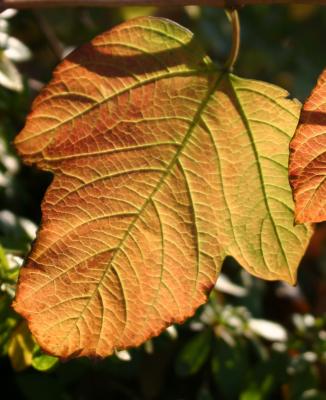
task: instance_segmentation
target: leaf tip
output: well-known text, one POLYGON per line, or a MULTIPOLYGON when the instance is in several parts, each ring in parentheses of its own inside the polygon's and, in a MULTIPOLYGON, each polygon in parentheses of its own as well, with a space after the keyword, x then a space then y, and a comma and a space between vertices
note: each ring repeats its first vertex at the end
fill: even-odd
POLYGON ((297 279, 298 281, 297 275, 297 271, 294 271, 294 272, 288 275, 288 277, 284 277, 282 280, 288 284, 292 286, 296 286, 297 284, 297 279))

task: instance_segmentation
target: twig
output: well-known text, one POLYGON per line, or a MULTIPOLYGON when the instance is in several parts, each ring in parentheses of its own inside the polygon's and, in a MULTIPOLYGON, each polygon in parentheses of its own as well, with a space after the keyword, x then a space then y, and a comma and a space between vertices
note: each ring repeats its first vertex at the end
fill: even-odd
POLYGON ((53 53, 60 62, 61 60, 63 55, 64 49, 58 38, 57 38, 52 26, 50 25, 46 19, 42 14, 42 13, 37 10, 34 11, 35 18, 36 18, 40 28, 46 38, 53 53))
POLYGON ((90 7, 90 6, 97 7, 111 7, 131 5, 144 5, 165 6, 202 5, 207 5, 228 8, 239 7, 244 5, 263 4, 313 4, 326 5, 326 0, 0 0, 0 9, 11 8, 15 8, 20 9, 24 8, 59 7, 85 6, 90 7))
POLYGON ((231 49, 230 54, 225 64, 224 68, 229 71, 233 71, 232 70, 236 61, 238 57, 240 46, 240 25, 239 16, 237 10, 233 9, 235 10, 228 11, 230 18, 232 26, 232 45, 231 49))

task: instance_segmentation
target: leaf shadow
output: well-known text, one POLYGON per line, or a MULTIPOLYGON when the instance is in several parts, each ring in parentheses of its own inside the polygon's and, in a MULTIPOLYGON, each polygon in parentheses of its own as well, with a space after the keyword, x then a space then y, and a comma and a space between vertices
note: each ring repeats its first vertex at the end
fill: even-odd
POLYGON ((317 125, 326 126, 326 112, 319 111, 303 110, 302 110, 300 118, 300 123, 302 124, 317 125))
POLYGON ((86 44, 81 48, 68 55, 67 60, 96 74, 105 77, 131 77, 137 75, 142 75, 158 71, 165 70, 169 73, 169 69, 179 65, 183 65, 189 69, 193 70, 202 69, 207 69, 210 67, 204 59, 206 55, 193 36, 186 44, 181 44, 175 48, 152 52, 145 53, 145 50, 141 53, 130 55, 124 55, 116 54, 114 47, 104 46, 102 48, 91 43, 86 44))

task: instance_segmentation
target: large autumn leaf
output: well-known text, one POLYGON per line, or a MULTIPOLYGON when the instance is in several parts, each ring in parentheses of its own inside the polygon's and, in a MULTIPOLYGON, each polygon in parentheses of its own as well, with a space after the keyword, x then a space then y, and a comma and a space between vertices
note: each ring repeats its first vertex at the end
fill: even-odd
POLYGON ((28 320, 32 333, 47 352, 63 357, 76 356, 107 356, 115 350, 138 345, 174 322, 181 322, 206 300, 207 291, 214 285, 224 257, 231 254, 249 271, 259 277, 295 282, 297 265, 306 247, 311 232, 304 226, 293 227, 293 204, 287 177, 288 144, 298 120, 299 103, 288 99, 285 90, 261 82, 244 80, 216 69, 187 30, 167 20, 152 18, 141 18, 124 24, 98 37, 72 54, 56 69, 53 79, 34 102, 27 124, 16 140, 16 145, 25 162, 53 172, 55 176, 42 204, 43 217, 42 225, 26 266, 22 270, 14 308, 28 320))
POLYGON ((305 103, 301 114, 300 123, 291 144, 291 151, 289 171, 290 175, 290 181, 293 191, 295 202, 295 218, 298 223, 307 222, 320 222, 326 220, 326 68, 321 75, 317 84, 312 93, 305 103))

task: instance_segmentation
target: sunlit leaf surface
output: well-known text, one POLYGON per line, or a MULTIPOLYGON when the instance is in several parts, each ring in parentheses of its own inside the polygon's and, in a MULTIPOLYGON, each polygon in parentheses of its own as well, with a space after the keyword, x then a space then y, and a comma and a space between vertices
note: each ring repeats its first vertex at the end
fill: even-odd
POLYGON ((311 95, 307 100, 304 106, 301 114, 300 123, 293 139, 291 142, 290 172, 290 180, 293 190, 296 205, 295 212, 296 221, 299 223, 306 222, 320 222, 326 220, 326 70, 324 70, 320 77, 318 82, 311 95))
POLYGON ((299 103, 287 99, 286 91, 269 84, 241 79, 216 69, 187 30, 167 20, 147 17, 128 22, 98 37, 69 56, 57 69, 52 80, 35 101, 26 126, 16 139, 16 146, 26 162, 54 173, 54 179, 44 199, 42 226, 26 265, 22 270, 14 308, 28 320, 30 329, 44 350, 58 356, 106 356, 114 351, 138 345, 173 323, 184 321, 202 303, 215 283, 224 257, 231 254, 245 268, 256 276, 295 282, 296 269, 311 234, 306 226, 293 227, 293 203, 287 176, 288 146, 298 120, 299 103))

